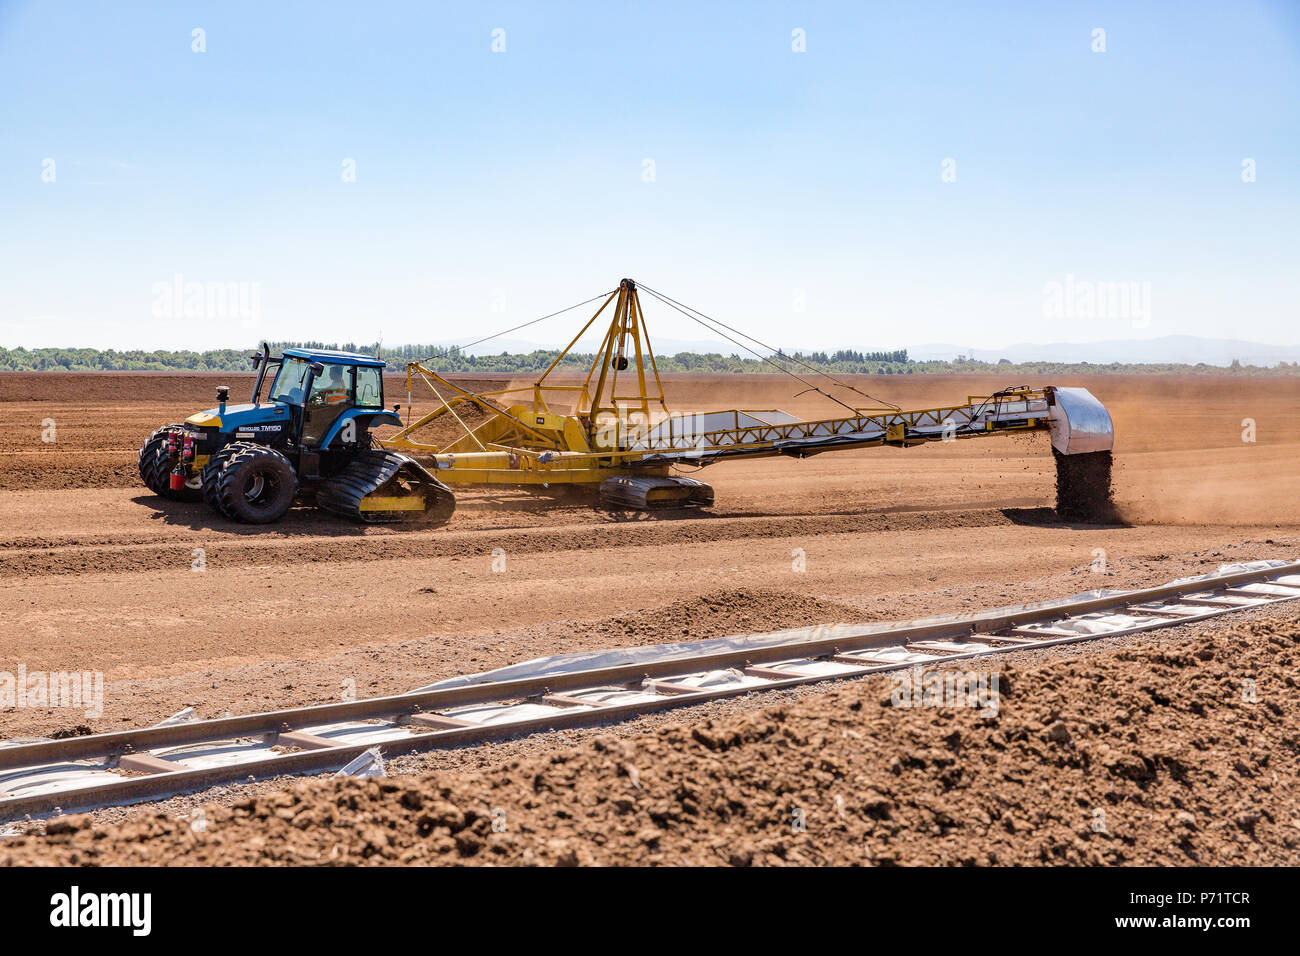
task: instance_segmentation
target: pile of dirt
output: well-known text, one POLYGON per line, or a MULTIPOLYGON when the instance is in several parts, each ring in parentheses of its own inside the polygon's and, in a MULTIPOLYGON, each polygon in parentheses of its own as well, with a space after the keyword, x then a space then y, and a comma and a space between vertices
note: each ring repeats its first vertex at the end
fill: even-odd
POLYGON ((1063 520, 1102 524, 1117 522, 1118 516, 1113 500, 1112 483, 1112 455, 1111 451, 1064 455, 1053 448, 1056 470, 1057 513, 1063 520))
MULTIPOLYGON (((422 444, 442 447, 466 437, 467 431, 473 431, 494 416, 480 406, 465 402, 461 402, 452 406, 454 413, 444 412, 442 416, 412 432, 411 439, 422 444)), ((435 400, 430 407, 421 406, 420 416, 439 407, 435 400)), ((450 399, 453 395, 445 395, 450 399)))
POLYGON ((794 627, 826 622, 857 623, 876 619, 874 615, 840 602, 773 588, 740 588, 711 592, 691 599, 675 601, 663 607, 614 616, 596 621, 574 632, 589 645, 602 642, 646 644, 665 643, 771 630, 776 627, 794 627))
POLYGON ((1300 614, 1257 620, 1188 640, 1001 669, 998 715, 974 707, 894 706, 887 676, 843 685, 801 701, 626 738, 601 735, 577 747, 516 759, 480 773, 365 780, 312 780, 186 819, 148 818, 100 828, 84 816, 56 818, 43 835, 0 840, 0 862, 72 864, 828 864, 1290 864, 1300 849, 1300 800, 1294 786, 1300 759, 1295 668, 1300 644, 1300 614))

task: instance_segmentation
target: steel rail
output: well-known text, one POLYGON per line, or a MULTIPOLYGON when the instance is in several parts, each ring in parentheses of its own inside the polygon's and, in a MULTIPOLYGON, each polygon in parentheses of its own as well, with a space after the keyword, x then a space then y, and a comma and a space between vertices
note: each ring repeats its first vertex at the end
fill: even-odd
MULTIPOLYGON (((791 642, 508 680, 426 690, 422 692, 324 704, 254 714, 0 747, 0 792, 16 773, 91 759, 113 762, 136 754, 162 765, 164 760, 147 756, 149 751, 257 738, 269 749, 283 734, 342 721, 389 720, 389 728, 443 722, 448 724, 378 743, 387 757, 511 738, 541 731, 611 723, 682 706, 752 693, 857 677, 915 666, 916 660, 882 661, 852 658, 854 652, 915 647, 937 664, 1070 644, 1197 621, 1242 609, 1300 598, 1300 584, 1278 585, 1275 593, 1227 594, 1243 586, 1300 574, 1300 561, 1146 588, 896 626, 818 626, 790 631, 791 642), (549 695, 564 701, 563 708, 541 716, 461 726, 436 712, 472 705, 546 703, 549 695), (1133 613, 1147 622, 1093 633, 1064 634, 1045 630, 1036 638, 1032 625, 1151 604, 1133 613), (671 684, 671 680, 730 669, 755 670, 754 682, 715 687, 671 684), (631 690, 648 683, 636 702, 607 704, 563 697, 565 691, 631 690), (785 679, 765 664, 809 665, 831 659, 850 668, 838 673, 795 674, 785 679), (1195 614, 1169 611, 1155 605, 1185 595, 1212 595, 1194 599, 1195 614), (981 645, 975 650, 940 649, 943 641, 981 645)), ((219 766, 185 767, 46 792, 0 796, 0 820, 145 800, 237 781, 337 770, 377 744, 373 742, 336 744, 323 740, 320 747, 219 766)))

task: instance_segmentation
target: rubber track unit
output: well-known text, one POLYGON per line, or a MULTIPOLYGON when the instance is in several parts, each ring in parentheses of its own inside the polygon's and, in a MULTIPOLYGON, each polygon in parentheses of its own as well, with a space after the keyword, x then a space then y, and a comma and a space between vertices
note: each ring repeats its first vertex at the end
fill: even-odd
POLYGON ((410 457, 391 451, 371 450, 361 454, 338 473, 320 483, 316 492, 317 507, 351 520, 369 523, 387 523, 407 521, 441 524, 450 518, 456 506, 453 492, 420 464, 410 457), (369 495, 407 497, 413 493, 424 496, 425 508, 420 511, 395 510, 391 511, 361 510, 362 501, 369 495))
POLYGON ((682 477, 619 476, 606 479, 600 485, 601 500, 608 506, 646 510, 694 506, 707 507, 714 503, 714 492, 710 485, 692 478, 682 477))

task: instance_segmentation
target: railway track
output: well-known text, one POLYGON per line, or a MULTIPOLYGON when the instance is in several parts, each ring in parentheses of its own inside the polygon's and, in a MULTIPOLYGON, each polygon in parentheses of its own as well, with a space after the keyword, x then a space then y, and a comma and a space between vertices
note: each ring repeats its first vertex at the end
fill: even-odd
POLYGON ((1093 640, 1188 623, 1236 611, 1300 599, 1300 563, 1261 561, 1138 591, 1095 591, 1040 604, 897 624, 819 626, 750 637, 740 647, 711 642, 707 650, 577 670, 544 671, 510 679, 437 685, 413 693, 72 738, 0 745, 0 822, 150 800, 235 782, 338 770, 376 746, 387 756, 469 745, 558 729, 607 724, 686 705, 769 690, 1093 640))

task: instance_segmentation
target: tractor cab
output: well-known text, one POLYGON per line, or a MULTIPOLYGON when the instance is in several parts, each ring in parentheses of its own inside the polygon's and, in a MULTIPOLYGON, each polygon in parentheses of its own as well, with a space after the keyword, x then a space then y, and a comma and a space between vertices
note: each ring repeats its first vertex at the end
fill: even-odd
POLYGON ((347 421, 361 417, 368 423, 377 415, 392 416, 384 411, 382 373, 385 363, 380 359, 362 354, 320 349, 290 348, 281 357, 271 358, 268 352, 254 357, 261 367, 253 404, 258 403, 263 382, 271 366, 277 367, 268 392, 269 402, 288 409, 291 425, 288 433, 297 445, 316 450, 328 447, 341 437, 345 444, 355 443, 356 429, 347 429, 347 421))

